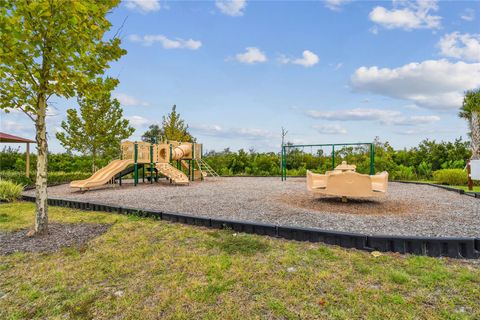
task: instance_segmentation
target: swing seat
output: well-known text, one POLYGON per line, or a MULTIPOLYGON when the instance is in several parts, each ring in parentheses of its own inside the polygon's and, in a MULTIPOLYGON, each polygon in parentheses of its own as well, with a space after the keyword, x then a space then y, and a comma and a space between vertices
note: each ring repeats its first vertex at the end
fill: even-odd
POLYGON ((353 171, 343 171, 345 172, 334 170, 323 175, 310 172, 312 171, 307 171, 307 188, 310 192, 327 195, 343 197, 370 197, 383 196, 387 192, 388 184, 388 172, 383 172, 372 176, 358 173, 353 171))

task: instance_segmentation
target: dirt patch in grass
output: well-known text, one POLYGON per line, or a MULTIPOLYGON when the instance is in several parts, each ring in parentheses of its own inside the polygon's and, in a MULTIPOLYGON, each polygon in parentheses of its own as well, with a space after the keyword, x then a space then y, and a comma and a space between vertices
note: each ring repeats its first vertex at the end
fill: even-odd
POLYGON ((0 232, 0 255, 10 254, 17 252, 54 252, 64 247, 79 247, 96 237, 106 232, 111 225, 106 224, 84 223, 67 223, 63 224, 57 223, 49 223, 49 233, 44 235, 38 235, 31 237, 27 236, 29 229, 24 229, 13 232, 0 232))
POLYGON ((407 215, 412 212, 425 212, 425 208, 422 208, 422 204, 412 201, 407 203, 407 202, 400 200, 384 198, 369 199, 365 198, 349 198, 345 204, 340 197, 298 194, 296 195, 285 195, 277 199, 279 201, 292 206, 323 212, 368 215, 407 215))

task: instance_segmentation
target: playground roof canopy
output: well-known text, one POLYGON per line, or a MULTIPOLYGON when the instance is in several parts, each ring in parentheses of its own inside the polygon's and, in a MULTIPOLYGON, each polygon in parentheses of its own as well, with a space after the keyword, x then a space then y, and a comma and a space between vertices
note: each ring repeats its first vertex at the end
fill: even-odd
POLYGON ((35 143, 35 141, 33 140, 28 139, 12 135, 6 133, 0 132, 0 142, 7 143, 35 143))

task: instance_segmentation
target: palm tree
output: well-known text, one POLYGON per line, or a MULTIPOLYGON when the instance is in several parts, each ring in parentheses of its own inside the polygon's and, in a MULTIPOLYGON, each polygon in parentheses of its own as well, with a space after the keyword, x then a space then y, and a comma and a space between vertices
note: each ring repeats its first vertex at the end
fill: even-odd
POLYGON ((466 91, 462 106, 459 113, 460 117, 465 119, 469 122, 470 130, 471 143, 472 157, 471 159, 476 160, 480 160, 480 88, 478 89, 466 91))

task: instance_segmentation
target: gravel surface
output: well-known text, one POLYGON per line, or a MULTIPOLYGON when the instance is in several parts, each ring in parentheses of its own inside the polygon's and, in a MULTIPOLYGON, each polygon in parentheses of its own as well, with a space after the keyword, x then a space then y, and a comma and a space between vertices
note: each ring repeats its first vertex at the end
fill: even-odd
POLYGON ((30 229, 25 229, 13 232, 0 232, 0 254, 10 254, 16 252, 53 252, 58 250, 63 247, 81 246, 90 240, 102 234, 108 230, 109 226, 104 224, 81 223, 69 224, 49 223, 49 233, 44 235, 37 235, 32 237, 26 236, 30 229))
MULTIPOLYGON (((388 193, 385 197, 370 199, 349 199, 348 203, 342 203, 341 199, 310 194, 306 189, 306 182, 304 178, 292 178, 284 182, 277 178, 241 178, 218 178, 201 182, 194 182, 187 186, 176 186, 163 182, 156 184, 139 184, 136 188, 130 183, 115 187, 109 186, 83 193, 70 189, 68 184, 49 188, 49 196, 60 198, 88 201, 106 204, 124 206, 227 219, 260 222, 291 226, 314 227, 329 230, 355 232, 372 235, 403 235, 447 237, 480 237, 480 200, 430 186, 395 183, 390 183, 388 193)), ((25 193, 33 196, 33 190, 25 193)))

